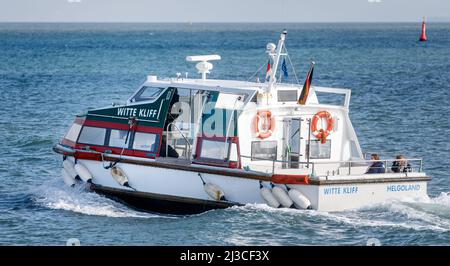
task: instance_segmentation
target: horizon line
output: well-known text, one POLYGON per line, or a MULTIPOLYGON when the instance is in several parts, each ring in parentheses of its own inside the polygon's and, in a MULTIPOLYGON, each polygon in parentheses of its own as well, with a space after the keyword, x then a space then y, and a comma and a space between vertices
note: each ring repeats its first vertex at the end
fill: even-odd
MULTIPOLYGON (((67 24, 84 24, 91 23, 106 24, 110 23, 125 24, 184 24, 282 24, 286 23, 293 24, 299 24, 328 23, 421 23, 422 21, 415 20, 395 21, 285 21, 281 22, 267 21, 208 21, 147 21, 1 21, 0 19, 0 23, 26 23, 67 24)), ((441 23, 450 23, 450 17, 449 19, 433 20, 425 20, 426 22, 441 23)))

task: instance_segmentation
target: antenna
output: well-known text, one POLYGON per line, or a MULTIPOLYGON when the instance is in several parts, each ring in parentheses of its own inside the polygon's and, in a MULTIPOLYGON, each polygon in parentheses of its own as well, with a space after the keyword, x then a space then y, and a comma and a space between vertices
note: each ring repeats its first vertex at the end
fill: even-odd
POLYGON ((269 84, 267 88, 267 92, 270 92, 272 88, 276 81, 276 74, 278 67, 284 44, 285 39, 287 34, 287 30, 283 30, 283 32, 281 33, 279 41, 277 46, 276 47, 276 52, 274 55, 273 52, 275 49, 274 45, 269 43, 266 48, 271 56, 273 56, 274 59, 273 70, 270 75, 270 77, 269 84))
POLYGON ((199 55, 195 56, 188 56, 187 55, 186 60, 190 62, 200 62, 196 64, 196 67, 198 71, 198 73, 202 74, 202 80, 206 80, 206 74, 208 74, 211 72, 209 71, 213 69, 213 64, 207 61, 214 60, 219 60, 221 59, 220 55, 199 55))

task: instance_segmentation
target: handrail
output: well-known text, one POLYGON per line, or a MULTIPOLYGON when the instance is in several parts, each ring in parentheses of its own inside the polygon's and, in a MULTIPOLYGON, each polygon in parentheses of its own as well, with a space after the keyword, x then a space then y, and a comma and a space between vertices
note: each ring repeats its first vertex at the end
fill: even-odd
MULTIPOLYGON (((353 160, 343 161, 344 160, 338 161, 334 161, 312 162, 304 162, 300 161, 294 163, 310 166, 308 165, 312 165, 311 173, 315 176, 315 169, 316 165, 333 164, 348 164, 349 170, 348 175, 351 175, 352 164, 356 163, 361 164, 365 164, 363 165, 368 166, 372 163, 377 162, 383 162, 385 165, 385 172, 387 172, 387 168, 388 162, 394 162, 400 159, 387 159, 385 160, 356 160, 358 161, 353 160)), ((284 160, 280 160, 264 158, 252 157, 253 156, 240 155, 240 157, 253 159, 272 162, 272 173, 276 172, 275 171, 275 163, 290 163, 290 161, 284 160)), ((418 173, 423 171, 423 158, 407 158, 406 161, 409 162, 418 162, 419 164, 418 169, 418 173)), ((359 165, 357 166, 363 166, 359 165)))
MULTIPOLYGON (((345 95, 343 108, 344 107, 348 109, 349 107, 351 94, 351 90, 350 89, 334 88, 326 87, 312 86, 312 90, 314 90, 314 92, 331 93, 334 94, 341 94, 345 95)), ((341 106, 343 105, 338 105, 341 106)))
MULTIPOLYGON (((272 174, 274 174, 275 170, 275 163, 290 163, 290 161, 284 160, 269 159, 265 158, 260 158, 252 156, 240 155, 240 157, 253 159, 260 160, 271 161, 272 163, 272 174)), ((312 165, 312 171, 310 172, 314 173, 315 165, 315 163, 311 162, 299 162, 301 161, 295 163, 307 165, 308 167, 309 169, 309 165, 312 165)))
MULTIPOLYGON (((349 160, 343 161, 345 160, 337 161, 332 161, 312 162, 302 162, 300 161, 295 163, 304 164, 324 164, 343 163, 360 163, 377 162, 396 161, 400 159, 387 159, 385 160, 349 160)), ((283 160, 276 160, 264 158, 261 158, 252 156, 240 155, 242 157, 246 158, 250 158, 258 160, 262 160, 279 162, 286 163, 290 162, 291 161, 283 160)), ((407 158, 406 161, 421 161, 424 159, 420 158, 407 158)))
POLYGON ((181 131, 177 125, 172 122, 168 124, 166 128, 166 138, 167 136, 166 143, 166 157, 168 157, 168 150, 169 134, 169 130, 168 130, 171 125, 175 127, 178 132, 179 132, 186 142, 189 148, 189 154, 185 154, 187 155, 187 159, 191 159, 190 158, 191 145, 189 141, 186 137, 181 131))
MULTIPOLYGON (((387 159, 383 160, 360 160, 354 161, 356 160, 350 161, 352 160, 346 161, 330 161, 318 162, 314 162, 317 164, 324 164, 343 163, 361 163, 380 162, 392 162, 400 160, 398 159, 387 159)), ((406 158, 405 160, 409 162, 410 161, 417 161, 419 162, 423 160, 422 158, 406 158)))

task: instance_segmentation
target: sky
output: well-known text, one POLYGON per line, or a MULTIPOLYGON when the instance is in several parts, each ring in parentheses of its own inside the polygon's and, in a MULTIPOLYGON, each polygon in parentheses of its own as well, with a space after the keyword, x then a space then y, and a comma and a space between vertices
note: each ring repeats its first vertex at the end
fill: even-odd
POLYGON ((116 0, 115 0, 0 0, 0 22, 193 22, 334 22, 418 22, 425 16, 429 20, 450 22, 450 0, 116 0))

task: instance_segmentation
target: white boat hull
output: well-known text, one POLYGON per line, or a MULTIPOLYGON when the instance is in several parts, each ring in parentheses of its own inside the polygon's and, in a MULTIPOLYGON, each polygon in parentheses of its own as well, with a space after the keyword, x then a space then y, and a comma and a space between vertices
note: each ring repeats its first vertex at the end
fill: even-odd
MULTIPOLYGON (((89 171, 93 176, 92 187, 95 191, 118 198, 140 209, 166 213, 185 214, 202 212, 209 209, 224 208, 235 205, 254 204, 266 203, 260 193, 260 180, 206 173, 200 173, 205 182, 210 182, 220 187, 226 195, 226 201, 212 200, 205 191, 199 172, 124 163, 117 164, 127 174, 131 188, 122 186, 112 177, 110 169, 105 169, 103 163, 99 161, 78 159, 89 171)), ((311 203, 311 209, 323 211, 340 211, 358 208, 373 204, 394 200, 423 197, 427 195, 427 181, 418 181, 413 178, 406 178, 400 182, 376 181, 368 181, 364 184, 357 178, 353 183, 339 184, 335 179, 331 185, 325 181, 319 184, 293 185, 288 186, 301 192, 311 203)), ((269 186, 268 181, 263 181, 264 185, 269 186)), ((66 158, 73 161, 73 157, 66 158)))
POLYGON ((427 197, 427 181, 413 182, 406 181, 404 182, 388 182, 364 184, 326 185, 297 185, 291 186, 304 194, 310 200, 312 208, 321 211, 341 211, 359 208, 372 205, 395 200, 415 199, 420 198, 427 197), (397 187, 402 189, 396 190, 397 187))

